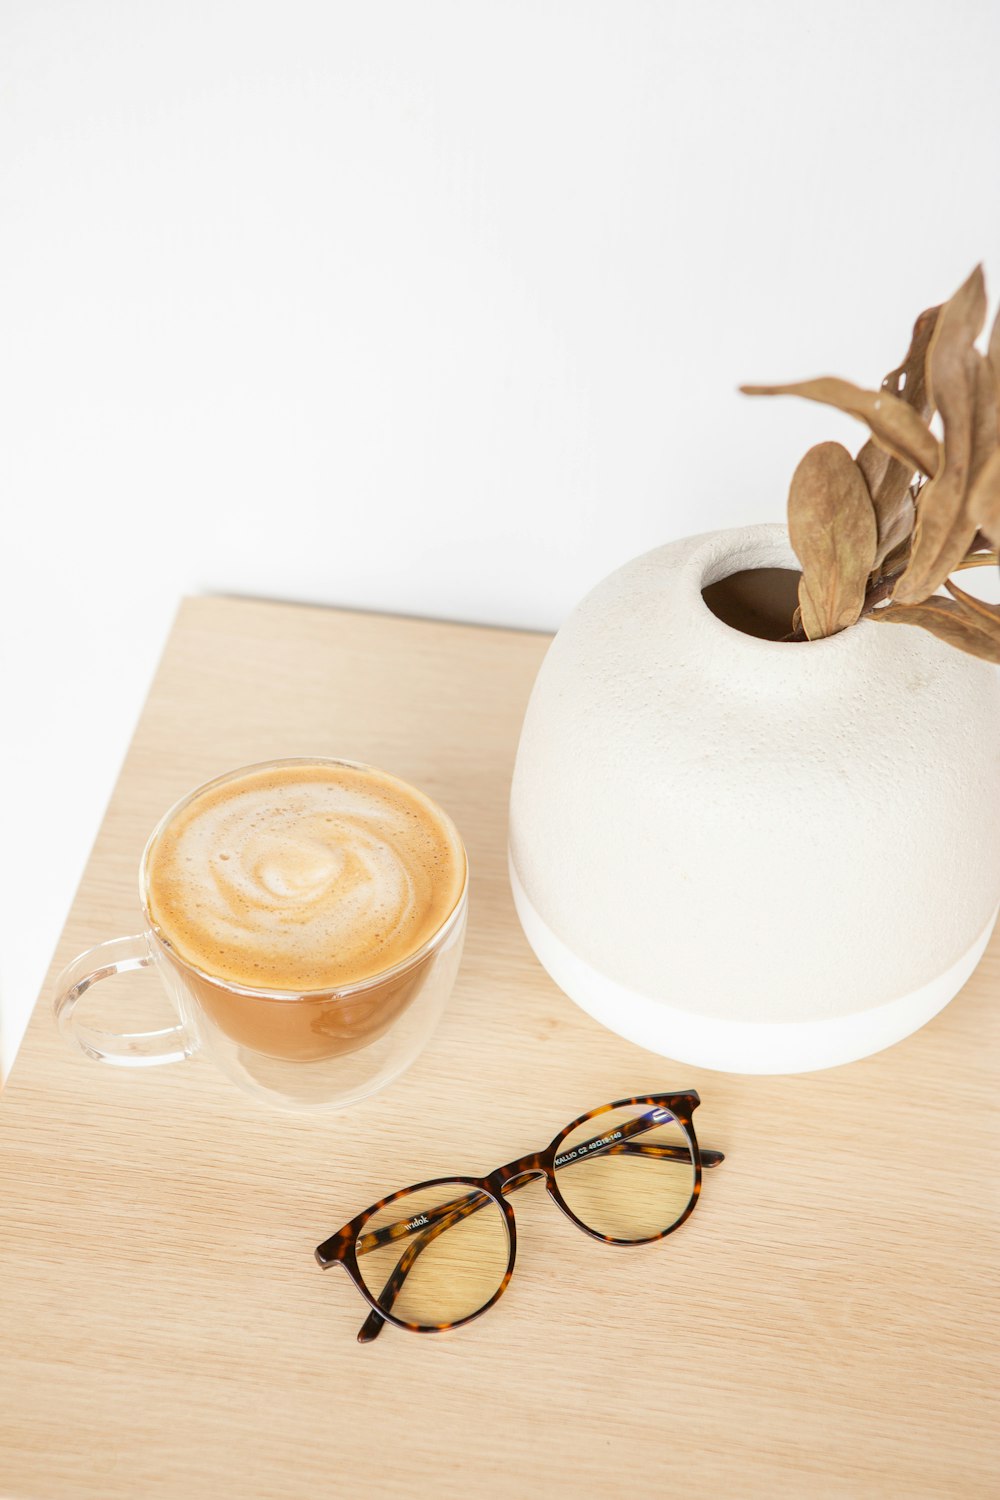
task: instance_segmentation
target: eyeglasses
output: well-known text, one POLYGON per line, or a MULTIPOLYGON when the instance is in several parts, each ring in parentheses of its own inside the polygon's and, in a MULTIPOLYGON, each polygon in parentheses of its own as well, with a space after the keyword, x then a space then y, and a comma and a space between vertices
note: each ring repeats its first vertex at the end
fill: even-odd
POLYGON ((546 1148, 500 1167, 487 1176, 438 1178, 408 1187, 374 1203, 315 1249, 319 1266, 342 1265, 372 1310, 357 1336, 362 1344, 377 1338, 385 1322, 416 1332, 438 1332, 465 1324, 491 1308, 507 1288, 514 1269, 516 1245, 515 1216, 505 1195, 542 1177, 549 1195, 576 1226, 592 1237, 612 1245, 638 1245, 661 1239, 681 1226, 693 1211, 701 1191, 702 1170, 723 1162, 721 1151, 699 1148, 691 1120, 700 1095, 690 1092, 632 1097, 592 1110, 565 1126, 546 1148))

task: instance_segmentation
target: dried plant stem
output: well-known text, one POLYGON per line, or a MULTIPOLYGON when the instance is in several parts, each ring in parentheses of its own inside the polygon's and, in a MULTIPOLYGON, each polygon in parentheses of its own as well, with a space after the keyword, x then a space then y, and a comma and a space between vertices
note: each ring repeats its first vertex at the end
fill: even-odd
POLYGON ((953 583, 953 575, 974 567, 997 566, 1000 555, 1000 313, 996 316, 985 353, 978 346, 988 306, 982 266, 977 266, 952 298, 918 316, 904 360, 873 391, 830 376, 777 385, 740 387, 750 395, 795 395, 839 409, 867 423, 871 435, 854 459, 837 443, 818 443, 804 456, 793 475, 788 498, 788 534, 801 568, 796 609, 783 642, 818 641, 848 629, 859 619, 915 625, 974 656, 1000 665, 1000 606, 977 603, 953 583), (930 424, 937 413, 941 437, 930 424))
POLYGON ((861 613, 861 618, 870 613, 880 604, 891 595, 896 583, 904 570, 904 566, 889 574, 880 577, 867 589, 861 613))
MULTIPOLYGON (((905 569, 907 562, 903 561, 898 568, 889 573, 878 577, 867 586, 859 620, 868 615, 887 599, 891 597, 894 588, 905 569)), ((981 551, 969 553, 957 566, 955 572, 986 565, 998 565, 998 551, 981 551)), ((803 643, 809 639, 801 626, 780 639, 782 643, 803 643)))

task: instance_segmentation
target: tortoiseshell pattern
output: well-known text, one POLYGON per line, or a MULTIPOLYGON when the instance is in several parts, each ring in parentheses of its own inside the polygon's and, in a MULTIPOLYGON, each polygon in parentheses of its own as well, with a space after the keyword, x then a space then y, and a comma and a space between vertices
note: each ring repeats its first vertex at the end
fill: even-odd
POLYGON ((509 1285, 517 1253, 515 1217, 506 1195, 531 1181, 543 1178, 548 1193, 568 1218, 589 1236, 608 1244, 626 1246, 649 1243, 673 1233, 692 1213, 701 1191, 702 1171, 724 1161, 723 1152, 699 1148, 692 1122, 693 1112, 701 1102, 695 1090, 680 1093, 641 1095, 619 1100, 585 1113, 560 1130, 548 1146, 498 1168, 483 1178, 455 1177, 431 1179, 397 1191, 374 1203, 316 1248, 315 1255, 321 1267, 339 1264, 345 1268, 372 1310, 358 1334, 359 1343, 375 1339, 386 1321, 413 1332, 441 1332, 472 1321, 493 1306, 509 1285), (664 1123, 660 1112, 665 1111, 684 1129, 690 1143, 695 1176, 690 1199, 680 1215, 666 1229, 640 1239, 619 1239, 600 1233, 581 1220, 564 1201, 557 1184, 557 1170, 586 1155, 626 1153, 666 1160, 687 1161, 687 1152, 680 1146, 636 1141, 631 1138, 664 1123), (391 1309, 418 1256, 445 1231, 492 1202, 502 1213, 509 1238, 508 1265, 498 1288, 484 1305, 461 1319, 440 1323, 416 1323, 399 1318, 391 1309), (408 1218, 364 1234, 365 1224, 376 1214, 395 1201, 440 1184, 468 1188, 468 1192, 423 1212, 421 1230, 404 1250, 377 1299, 366 1286, 357 1257, 415 1232, 408 1218), (651 1112, 618 1127, 614 1140, 595 1136, 560 1156, 560 1145, 584 1123, 616 1109, 647 1104, 651 1112))

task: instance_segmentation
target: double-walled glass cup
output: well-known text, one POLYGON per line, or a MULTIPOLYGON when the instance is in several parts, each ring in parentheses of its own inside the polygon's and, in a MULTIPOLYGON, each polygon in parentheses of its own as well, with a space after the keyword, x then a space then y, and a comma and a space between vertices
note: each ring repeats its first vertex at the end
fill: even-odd
POLYGON ((140 864, 139 891, 144 921, 143 931, 90 948, 67 967, 58 980, 55 1009, 62 1034, 92 1059, 118 1066, 140 1067, 177 1062, 202 1052, 244 1090, 272 1104, 295 1110, 343 1108, 385 1087, 415 1060, 430 1036, 442 1012, 458 971, 466 928, 468 900, 468 861, 460 838, 446 812, 419 793, 451 835, 462 861, 462 881, 457 901, 428 940, 402 962, 355 983, 327 989, 295 992, 240 985, 197 967, 182 957, 151 913, 148 880, 151 855, 162 833, 188 804, 201 795, 254 772, 304 765, 325 765, 384 775, 356 762, 311 758, 279 760, 233 771, 194 790, 167 812, 148 839, 140 864), (99 1029, 86 1023, 82 998, 94 984, 115 974, 142 968, 156 969, 179 1017, 177 1024, 157 1031, 126 1034, 99 1029))

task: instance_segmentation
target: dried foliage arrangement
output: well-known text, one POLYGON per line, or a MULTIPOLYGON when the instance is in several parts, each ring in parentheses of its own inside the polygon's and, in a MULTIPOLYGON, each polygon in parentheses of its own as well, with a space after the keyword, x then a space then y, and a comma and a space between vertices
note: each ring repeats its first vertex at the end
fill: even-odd
POLYGON ((792 477, 788 503, 789 534, 802 568, 798 605, 787 641, 806 641, 830 636, 865 618, 881 623, 917 625, 975 656, 1000 664, 1000 606, 987 605, 956 586, 950 575, 966 568, 997 562, 1000 539, 1000 313, 994 323, 985 354, 976 347, 988 310, 983 273, 979 266, 948 302, 919 314, 904 361, 887 375, 878 391, 862 389, 843 379, 825 377, 792 384, 741 387, 747 395, 796 395, 841 409, 868 425, 870 437, 854 458, 839 442, 820 443, 807 452, 792 477))

